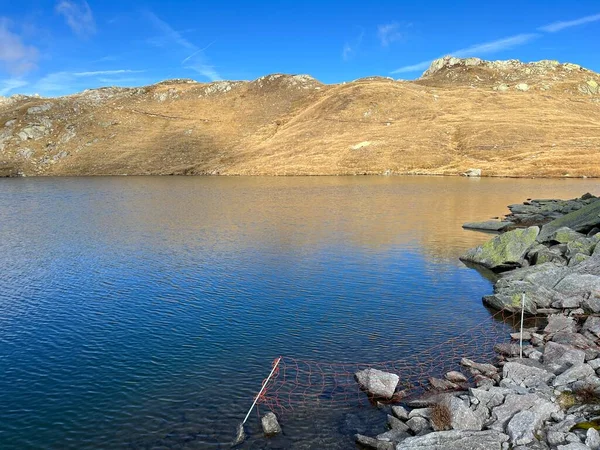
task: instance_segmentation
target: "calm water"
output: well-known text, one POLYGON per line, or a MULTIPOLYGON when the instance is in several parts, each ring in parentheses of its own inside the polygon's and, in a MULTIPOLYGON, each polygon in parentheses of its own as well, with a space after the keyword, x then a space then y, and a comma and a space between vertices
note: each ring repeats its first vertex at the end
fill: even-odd
MULTIPOLYGON (((506 205, 530 197, 573 197, 597 189, 597 182, 586 180, 521 180, 403 177, 262 178, 139 178, 1 179, 0 186, 0 449, 170 448, 226 448, 274 359, 280 355, 327 361, 371 362, 402 358, 440 342, 468 327, 489 319, 490 313, 481 305, 481 296, 491 291, 491 283, 456 260, 464 250, 487 239, 486 235, 461 230, 461 223, 507 213, 506 205)), ((286 435, 268 442, 261 438, 255 413, 247 427, 253 433, 244 448, 351 448, 353 433, 383 430, 382 412, 372 408, 321 408, 303 404, 282 419, 286 435)))

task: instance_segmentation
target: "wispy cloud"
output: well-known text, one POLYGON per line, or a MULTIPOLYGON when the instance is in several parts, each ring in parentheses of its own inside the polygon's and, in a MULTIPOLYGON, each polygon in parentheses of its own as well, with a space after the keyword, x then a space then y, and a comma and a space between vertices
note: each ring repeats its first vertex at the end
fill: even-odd
POLYGON ((12 79, 8 79, 0 80, 0 96, 4 96, 9 93, 15 89, 26 86, 28 84, 26 81, 19 79, 12 79))
POLYGON ((55 11, 65 18, 67 24, 75 34, 82 38, 88 38, 96 33, 96 25, 92 11, 87 1, 83 0, 79 3, 71 0, 62 0, 56 3, 55 11))
POLYGON ((513 48, 527 43, 540 36, 540 34, 534 33, 529 33, 527 34, 521 34, 504 38, 489 42, 480 44, 476 44, 472 46, 452 52, 451 54, 461 58, 474 56, 494 53, 513 48))
POLYGON ((146 71, 142 70, 137 70, 121 69, 116 70, 106 70, 96 71, 80 72, 76 72, 72 74, 75 77, 88 77, 99 76, 114 75, 121 74, 142 73, 146 71))
POLYGON ((344 61, 348 61, 353 58, 361 46, 364 38, 364 31, 361 31, 360 33, 353 42, 346 42, 342 49, 342 58, 344 61))
POLYGON ((13 75, 22 75, 36 68, 39 55, 37 48, 25 44, 20 36, 10 30, 10 21, 6 18, 0 16, 0 65, 9 73, 13 75))
POLYGON ((594 14, 596 15, 591 15, 577 19, 568 21, 560 21, 540 27, 539 30, 544 32, 553 33, 564 29, 582 25, 589 23, 600 21, 600 14, 594 14))
POLYGON ((391 23, 377 26, 377 35, 383 47, 389 46, 393 42, 398 41, 403 36, 400 32, 400 25, 397 23, 391 23))
MULTIPOLYGON (((544 35, 535 32, 533 33, 525 33, 508 37, 485 43, 473 45, 464 49, 458 50, 450 53, 451 55, 462 58, 472 56, 478 56, 493 53, 523 45, 544 35)), ((590 23, 600 21, 600 14, 595 14, 568 21, 560 21, 537 28, 538 32, 550 33, 554 33, 565 29, 590 23)), ((408 73, 427 69, 433 60, 429 60, 401 67, 391 72, 392 74, 401 73, 408 73)))
MULTIPOLYGON (((535 33, 531 33, 527 34, 521 34, 500 39, 493 41, 473 45, 469 47, 450 52, 451 55, 462 58, 466 57, 477 56, 494 53, 519 46, 531 41, 542 35, 535 33)), ((393 71, 392 73, 407 73, 427 69, 433 60, 427 60, 415 64, 402 67, 393 71)))
MULTIPOLYGON (((111 79, 109 82, 107 76, 142 73, 145 71, 140 70, 118 69, 116 70, 86 71, 82 72, 71 72, 65 71, 50 73, 45 76, 32 85, 33 91, 43 93, 53 93, 71 91, 79 89, 89 88, 91 84, 95 83, 100 84, 126 82, 120 79, 111 79)), ((129 83, 139 82, 140 80, 129 76, 125 81, 129 83)))
POLYGON ((186 68, 193 70, 212 81, 217 81, 222 79, 215 66, 210 64, 204 52, 212 43, 202 49, 183 36, 181 32, 178 31, 151 11, 145 11, 144 15, 151 24, 160 34, 150 39, 148 42, 155 46, 168 49, 174 46, 179 47, 181 51, 187 51, 188 55, 183 60, 181 64, 186 68))

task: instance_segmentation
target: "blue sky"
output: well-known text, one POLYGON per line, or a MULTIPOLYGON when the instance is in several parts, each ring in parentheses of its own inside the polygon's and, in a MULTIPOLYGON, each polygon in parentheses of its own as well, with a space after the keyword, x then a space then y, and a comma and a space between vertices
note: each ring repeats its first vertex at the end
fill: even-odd
POLYGON ((155 1, 133 0, 0 0, 0 96, 21 93, 55 96, 107 85, 132 86, 149 84, 168 78, 191 78, 201 81, 225 79, 254 79, 269 73, 307 73, 326 83, 341 82, 372 75, 411 79, 419 76, 432 60, 449 53, 461 57, 475 56, 487 59, 519 59, 527 61, 550 59, 576 63, 600 72, 600 54, 597 50, 600 34, 600 4, 599 0, 463 1, 431 0, 427 2, 385 1, 369 3, 362 1, 331 2, 235 1, 222 2, 190 0, 155 1))

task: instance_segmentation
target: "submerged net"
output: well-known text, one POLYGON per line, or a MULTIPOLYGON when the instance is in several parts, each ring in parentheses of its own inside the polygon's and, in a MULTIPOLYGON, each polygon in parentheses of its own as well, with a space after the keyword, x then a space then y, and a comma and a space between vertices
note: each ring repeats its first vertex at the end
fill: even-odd
MULTIPOLYGON (((258 399, 258 403, 279 414, 289 412, 300 406, 318 407, 336 405, 366 404, 372 400, 360 388, 354 377, 355 373, 363 369, 372 368, 397 374, 400 379, 397 391, 401 391, 392 401, 422 393, 430 388, 428 378, 433 377, 443 378, 444 374, 453 370, 460 370, 460 362, 463 357, 479 362, 491 362, 495 356, 494 345, 511 340, 509 334, 519 329, 520 315, 500 311, 480 324, 425 351, 419 352, 398 360, 370 363, 336 363, 312 361, 283 356, 273 362, 276 368, 258 399)), ((526 326, 537 325, 537 318, 529 318, 526 326)))

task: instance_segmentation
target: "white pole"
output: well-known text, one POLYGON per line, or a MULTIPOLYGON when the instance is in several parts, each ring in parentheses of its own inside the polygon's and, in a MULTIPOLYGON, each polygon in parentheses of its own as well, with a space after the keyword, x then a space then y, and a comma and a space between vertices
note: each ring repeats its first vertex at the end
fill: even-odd
POLYGON ((523 357, 523 331, 524 315, 525 299, 525 295, 523 292, 522 297, 522 309, 521 313, 520 334, 520 359, 524 358, 523 357))
POLYGON ((275 363, 270 374, 263 384, 261 389, 254 399, 254 401, 242 423, 242 425, 244 425, 248 418, 258 399, 264 390, 266 386, 270 380, 278 365, 281 359, 281 357, 279 357, 275 363))

